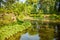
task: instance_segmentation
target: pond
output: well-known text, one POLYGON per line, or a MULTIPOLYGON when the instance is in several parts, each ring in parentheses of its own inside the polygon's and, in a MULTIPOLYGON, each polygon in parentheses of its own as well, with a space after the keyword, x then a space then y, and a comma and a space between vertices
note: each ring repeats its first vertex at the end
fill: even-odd
POLYGON ((35 27, 30 27, 32 28, 27 28, 29 29, 24 31, 27 31, 21 35, 20 40, 40 40, 39 33, 38 34, 38 29, 35 27))
POLYGON ((40 39, 38 34, 34 35, 29 35, 29 33, 24 34, 22 35, 20 40, 39 40, 40 39))
MULTIPOLYGON (((39 34, 31 35, 28 33, 23 34, 20 39, 21 40, 40 40, 39 34)), ((55 38, 54 40, 56 40, 55 38)))
POLYGON ((43 25, 40 25, 38 22, 34 21, 32 22, 32 26, 26 30, 23 31, 21 37, 20 35, 20 40, 56 40, 55 35, 56 37, 54 27, 51 25, 45 25, 47 24, 43 25))
MULTIPOLYGON (((40 37, 39 32, 37 28, 29 28, 27 32, 22 34, 20 38, 20 40, 40 40, 40 37)), ((55 38, 52 40, 57 40, 55 38)), ((49 36, 48 35, 48 37, 49 37, 49 36)))

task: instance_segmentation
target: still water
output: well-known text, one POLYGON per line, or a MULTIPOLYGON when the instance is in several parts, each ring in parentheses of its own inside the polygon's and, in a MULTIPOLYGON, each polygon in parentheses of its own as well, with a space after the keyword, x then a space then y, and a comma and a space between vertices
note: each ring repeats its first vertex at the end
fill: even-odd
POLYGON ((29 33, 24 34, 22 35, 20 40, 39 40, 40 39, 38 34, 31 36, 33 35, 29 35, 29 33))
MULTIPOLYGON (((27 32, 28 33, 26 33, 22 35, 21 36, 20 40, 40 40, 40 38, 39 34, 31 35, 27 32)), ((52 40, 57 40, 55 38, 52 40)))
POLYGON ((20 40, 56 40, 54 37, 54 30, 55 29, 44 26, 38 26, 37 22, 36 25, 32 26, 34 27, 28 28, 29 29, 24 31, 27 31, 21 35, 20 40))
POLYGON ((35 26, 36 27, 32 27, 27 30, 28 31, 24 30, 27 32, 23 33, 23 36, 22 34, 20 40, 40 40, 40 39, 37 27, 35 26))

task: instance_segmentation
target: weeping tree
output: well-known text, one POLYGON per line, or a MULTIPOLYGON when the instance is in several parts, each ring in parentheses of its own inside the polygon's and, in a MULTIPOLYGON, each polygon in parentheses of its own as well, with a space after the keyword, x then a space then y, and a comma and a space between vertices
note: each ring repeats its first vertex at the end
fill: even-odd
POLYGON ((11 23, 14 18, 15 21, 16 19, 16 17, 13 11, 11 9, 10 11, 10 13, 8 9, 12 8, 11 7, 11 5, 16 1, 14 0, 0 0, 1 4, 0 7, 1 5, 0 10, 0 20, 1 18, 0 22, 0 25, 3 25, 11 23), (13 18, 12 20, 12 16, 13 18), (10 15, 10 16, 9 17, 9 15, 10 15), (1 20, 2 20, 3 21, 1 21, 1 20))
POLYGON ((0 29, 0 40, 19 40, 20 37, 20 32, 18 32, 18 31, 23 29, 24 30, 25 28, 28 28, 29 25, 31 25, 29 24, 30 22, 29 23, 27 22, 27 23, 22 24, 23 22, 19 21, 24 18, 24 15, 23 14, 24 5, 22 4, 20 5, 20 3, 13 4, 15 3, 15 0, 6 0, 5 4, 5 3, 3 8, 0 8, 0 28, 2 28, 2 29, 0 29), (16 21, 18 21, 19 23, 16 23, 17 25, 14 24, 16 21), (17 18, 20 19, 20 20, 17 20, 17 18), (14 29, 14 30, 10 30, 10 29, 14 29), (3 33, 3 29, 5 33, 3 33), (12 24, 11 26, 10 24, 12 24), (28 25, 27 27, 26 25, 28 25), (26 27, 24 27, 24 26, 26 26, 26 27), (9 32, 8 30, 10 30, 9 32), (7 34, 6 36, 5 34, 7 34), (21 28, 18 28, 21 27, 21 28), (25 25, 25 24, 27 24, 25 25), (7 29, 5 30, 5 29, 7 29), (16 32, 14 33, 14 32, 16 32), (16 34, 18 34, 16 35, 16 34), (4 35, 2 36, 2 35, 4 35), (16 13, 16 14, 15 14, 16 13), (18 15, 18 16, 17 16, 18 15), (22 25, 21 24, 22 24, 22 25), (28 24, 29 24, 29 25, 28 24), (21 25, 21 26, 20 26, 21 25), (24 26, 23 26, 24 25, 24 26), (15 27, 16 26, 16 27, 15 27), (19 27, 18 26, 19 26, 19 27), (14 28, 13 27, 14 27, 14 28), (24 27, 24 28, 23 28, 24 27), (17 29, 17 30, 16 30, 17 29), (7 30, 7 31, 6 30, 7 30), (11 31, 12 31, 12 32, 11 31), (11 32, 11 33, 10 32, 11 32), (17 33, 18 32, 18 33, 17 33), (10 33, 10 34, 9 33, 10 33), (10 36, 11 36, 11 37, 10 36), (7 38, 6 38, 7 37, 7 38), (5 38, 6 38, 6 39, 5 38))

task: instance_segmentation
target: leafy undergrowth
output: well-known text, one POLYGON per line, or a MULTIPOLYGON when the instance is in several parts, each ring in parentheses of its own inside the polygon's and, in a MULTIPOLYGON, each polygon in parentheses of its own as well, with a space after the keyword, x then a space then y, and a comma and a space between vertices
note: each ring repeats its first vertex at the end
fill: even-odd
POLYGON ((31 27, 31 23, 29 22, 25 22, 21 24, 8 25, 7 27, 7 25, 0 28, 0 40, 4 40, 6 37, 8 40, 9 37, 17 33, 17 32, 21 32, 26 29, 30 27, 31 27))

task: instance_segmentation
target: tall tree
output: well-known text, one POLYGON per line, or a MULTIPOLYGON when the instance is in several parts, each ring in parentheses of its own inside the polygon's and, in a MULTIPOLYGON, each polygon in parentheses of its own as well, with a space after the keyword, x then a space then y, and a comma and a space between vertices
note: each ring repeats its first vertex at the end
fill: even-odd
POLYGON ((45 13, 51 13, 49 14, 53 13, 54 9, 55 3, 56 0, 40 0, 41 8, 44 12, 45 13))
MULTIPOLYGON (((57 15, 60 15, 60 0, 56 0, 56 6, 55 4, 56 9, 55 9, 57 13, 57 15)), ((58 32, 57 39, 55 40, 60 40, 60 23, 58 23, 57 26, 57 34, 58 32)))

